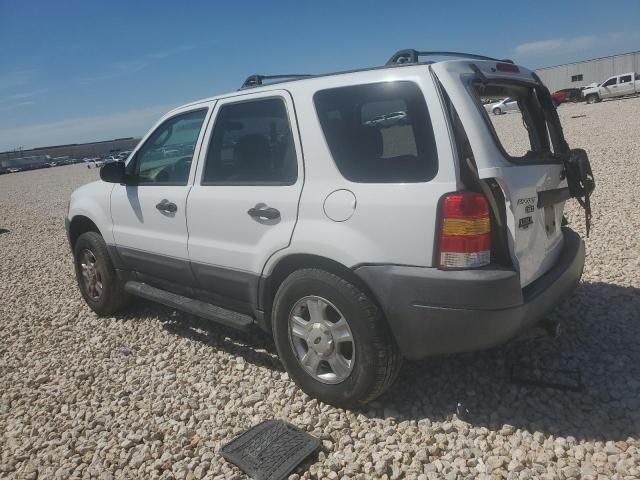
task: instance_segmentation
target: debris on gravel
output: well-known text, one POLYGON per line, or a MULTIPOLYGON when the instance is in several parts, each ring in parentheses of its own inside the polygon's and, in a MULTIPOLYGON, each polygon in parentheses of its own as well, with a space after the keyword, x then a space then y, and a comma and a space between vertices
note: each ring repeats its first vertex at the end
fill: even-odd
MULTIPOLYGON (((283 370, 271 341, 260 333, 245 335, 157 305, 138 300, 125 314, 98 319, 83 302, 76 285, 62 219, 70 192, 78 186, 97 178, 98 172, 76 165, 0 176, 0 401, 0 478, 33 479, 101 478, 242 479, 244 474, 219 456, 219 448, 252 426, 271 418, 286 420, 322 440, 321 451, 291 474, 290 479, 325 478, 349 479, 566 478, 640 478, 640 213, 637 195, 640 176, 640 98, 594 104, 561 105, 559 111, 570 146, 587 149, 598 185, 594 194, 591 238, 587 242, 587 262, 581 285, 550 316, 563 324, 560 338, 523 338, 489 351, 433 358, 405 365, 398 381, 389 392, 360 411, 345 410, 322 404, 299 391, 283 370), (576 392, 511 383, 509 371, 516 362, 538 370, 563 369, 581 372, 583 389, 576 392)), ((568 202, 567 217, 573 228, 584 235, 584 215, 574 201, 568 202)), ((519 116, 505 115, 495 119, 509 129, 519 116)))

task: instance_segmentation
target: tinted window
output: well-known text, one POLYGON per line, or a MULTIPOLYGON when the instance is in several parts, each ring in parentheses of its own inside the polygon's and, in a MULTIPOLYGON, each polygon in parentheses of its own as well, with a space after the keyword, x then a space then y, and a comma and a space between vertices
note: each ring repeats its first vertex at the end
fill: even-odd
POLYGON ((237 184, 294 184, 297 178, 297 163, 292 134, 284 101, 279 98, 266 99, 223 105, 219 111, 209 146, 202 185, 237 184))
POLYGON ((620 84, 624 83, 628 83, 631 82, 631 75, 624 75, 626 76, 621 76, 619 82, 620 84))
POLYGON ((421 182, 431 180, 437 172, 437 155, 433 131, 424 97, 417 85, 411 82, 390 82, 329 89, 317 92, 313 98, 324 134, 332 155, 342 175, 349 180, 356 182, 388 183, 395 182, 421 182))
POLYGON ((602 86, 604 87, 611 86, 616 84, 616 77, 615 77, 606 81, 602 86))
POLYGON ((155 130, 136 154, 134 168, 134 173, 138 178, 138 184, 163 185, 186 185, 188 180, 195 146, 206 114, 206 109, 177 115, 165 121, 155 130))

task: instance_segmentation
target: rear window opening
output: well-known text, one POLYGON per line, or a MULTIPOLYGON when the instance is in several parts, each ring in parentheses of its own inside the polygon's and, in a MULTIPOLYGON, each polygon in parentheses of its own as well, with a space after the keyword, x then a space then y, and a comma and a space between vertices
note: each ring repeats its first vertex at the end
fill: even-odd
POLYGON ((527 84, 508 83, 482 83, 478 82, 471 85, 473 91, 487 114, 492 131, 497 144, 503 151, 508 159, 517 162, 530 163, 544 161, 557 161, 553 155, 555 149, 551 141, 549 130, 553 127, 548 123, 546 113, 539 98, 540 92, 534 87, 527 84))
POLYGON ((316 92, 314 102, 325 137, 333 158, 342 175, 350 181, 365 183, 404 183, 429 181, 436 175, 438 166, 435 140, 425 100, 420 89, 414 82, 399 81, 335 88, 316 92))

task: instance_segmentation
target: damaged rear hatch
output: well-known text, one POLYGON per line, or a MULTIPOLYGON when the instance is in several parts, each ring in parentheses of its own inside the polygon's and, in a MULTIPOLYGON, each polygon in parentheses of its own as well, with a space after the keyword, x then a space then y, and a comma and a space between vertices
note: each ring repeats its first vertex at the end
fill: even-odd
POLYGON ((512 263, 519 272, 522 288, 534 281, 551 268, 557 261, 563 245, 562 225, 565 201, 575 196, 587 208, 589 195, 594 185, 586 154, 581 150, 569 150, 559 120, 548 91, 533 72, 508 62, 480 60, 439 62, 430 67, 442 86, 464 129, 469 146, 469 159, 460 159, 472 163, 480 180, 497 183, 502 192, 504 231, 512 263), (491 105, 506 98, 514 99, 518 106, 509 113, 494 116, 491 105))

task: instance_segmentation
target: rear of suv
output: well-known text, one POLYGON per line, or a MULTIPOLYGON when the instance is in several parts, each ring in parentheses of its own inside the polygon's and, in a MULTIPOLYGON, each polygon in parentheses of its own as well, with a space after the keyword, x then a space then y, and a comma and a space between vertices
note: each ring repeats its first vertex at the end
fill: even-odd
POLYGON ((419 57, 441 52, 400 51, 383 67, 327 75, 275 77, 251 76, 239 91, 186 105, 166 114, 125 161, 103 165, 100 180, 73 192, 66 220, 80 291, 91 308, 100 315, 109 315, 124 306, 133 294, 242 330, 258 327, 273 336, 280 358, 294 381, 310 395, 339 406, 361 405, 380 395, 395 380, 403 359, 415 360, 430 355, 487 348, 502 343, 536 322, 579 282, 584 262, 584 242, 563 223, 563 203, 574 196, 589 212, 589 195, 595 184, 585 152, 568 148, 549 92, 534 73, 510 62, 474 55, 443 52, 461 59, 437 62, 419 62, 419 57), (522 121, 509 124, 487 114, 482 103, 507 96, 517 100, 522 121))

